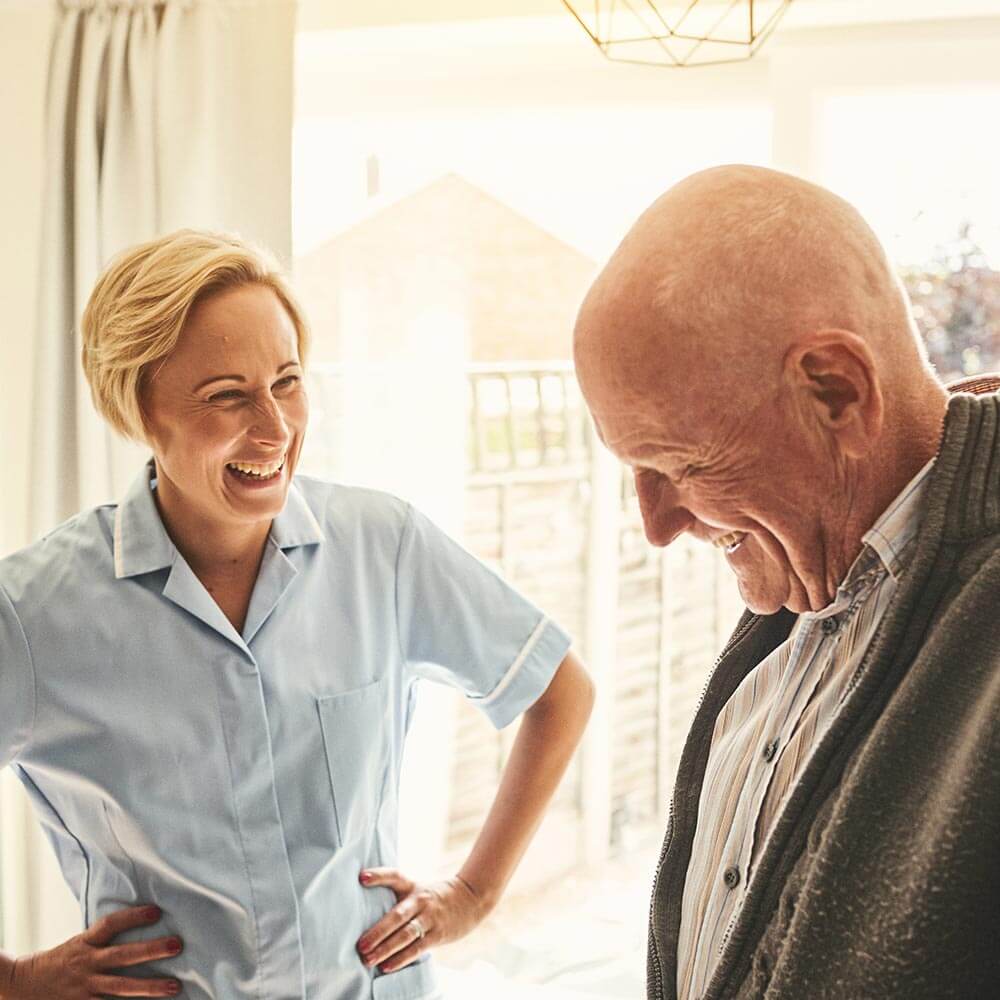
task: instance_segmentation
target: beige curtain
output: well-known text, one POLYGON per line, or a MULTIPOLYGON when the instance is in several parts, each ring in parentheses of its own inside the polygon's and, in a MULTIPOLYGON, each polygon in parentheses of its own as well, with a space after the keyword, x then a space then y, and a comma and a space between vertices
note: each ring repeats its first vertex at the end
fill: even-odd
POLYGON ((51 53, 46 126, 46 186, 36 350, 31 490, 32 536, 39 535, 83 507, 116 499, 135 473, 144 452, 115 436, 95 415, 80 364, 78 318, 104 263, 123 248, 184 225, 232 230, 265 243, 287 260, 290 250, 290 179, 294 0, 60 0, 51 53))
MULTIPOLYGON (((290 255, 291 139, 294 0, 59 0, 50 55, 46 116, 46 169, 31 421, 30 521, 28 542, 84 507, 118 498, 144 458, 144 451, 117 438, 96 416, 81 370, 78 319, 97 276, 110 257, 130 245, 182 226, 233 230, 268 245, 287 261, 290 255)), ((80 917, 28 812, 23 794, 7 773, 0 780, 0 860, 4 946, 16 953, 52 946, 78 930, 80 917)))

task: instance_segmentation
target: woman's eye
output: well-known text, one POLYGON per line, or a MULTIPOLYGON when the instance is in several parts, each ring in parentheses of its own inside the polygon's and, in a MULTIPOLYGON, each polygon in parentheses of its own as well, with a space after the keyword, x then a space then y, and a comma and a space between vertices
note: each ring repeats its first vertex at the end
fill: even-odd
MULTIPOLYGON (((213 403, 218 402, 226 402, 239 400, 243 398, 245 394, 243 390, 233 389, 229 389, 215 393, 208 397, 208 401, 213 403)), ((294 374, 283 377, 275 383, 273 388, 283 389, 288 388, 301 380, 300 375, 294 374)))

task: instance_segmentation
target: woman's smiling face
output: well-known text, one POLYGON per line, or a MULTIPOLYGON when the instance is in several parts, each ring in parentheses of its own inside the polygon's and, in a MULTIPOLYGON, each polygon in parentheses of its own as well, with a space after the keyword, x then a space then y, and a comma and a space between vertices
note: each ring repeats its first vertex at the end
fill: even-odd
POLYGON ((224 527, 270 522, 283 508, 299 456, 308 420, 308 406, 295 326, 275 291, 265 285, 246 285, 209 294, 192 309, 174 351, 148 374, 142 397, 148 437, 156 459, 160 502, 183 504, 189 514, 196 514, 209 524, 224 527))

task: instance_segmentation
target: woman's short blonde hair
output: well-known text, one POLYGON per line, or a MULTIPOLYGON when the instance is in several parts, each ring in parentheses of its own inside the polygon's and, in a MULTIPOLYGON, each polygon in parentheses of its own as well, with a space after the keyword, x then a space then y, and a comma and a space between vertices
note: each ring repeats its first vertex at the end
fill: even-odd
POLYGON ((271 288, 283 304, 296 330, 300 360, 304 366, 310 336, 306 320, 282 269, 271 253, 234 235, 184 229, 129 249, 112 261, 94 287, 82 316, 82 363, 97 411, 121 434, 142 442, 147 438, 141 400, 144 380, 151 367, 162 361, 174 350, 187 318, 196 303, 215 292, 246 285, 261 285, 271 288))

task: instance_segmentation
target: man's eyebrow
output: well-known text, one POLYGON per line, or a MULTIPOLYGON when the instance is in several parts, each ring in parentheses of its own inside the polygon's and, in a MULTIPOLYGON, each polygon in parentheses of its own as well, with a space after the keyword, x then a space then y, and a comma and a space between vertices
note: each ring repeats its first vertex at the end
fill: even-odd
MULTIPOLYGON (((217 381, 230 380, 242 383, 246 383, 246 378, 238 374, 222 374, 212 376, 202 381, 196 386, 194 391, 199 391, 208 385, 217 381)), ((280 374, 288 368, 297 366, 301 363, 295 360, 284 362, 277 370, 277 374, 280 374)))

